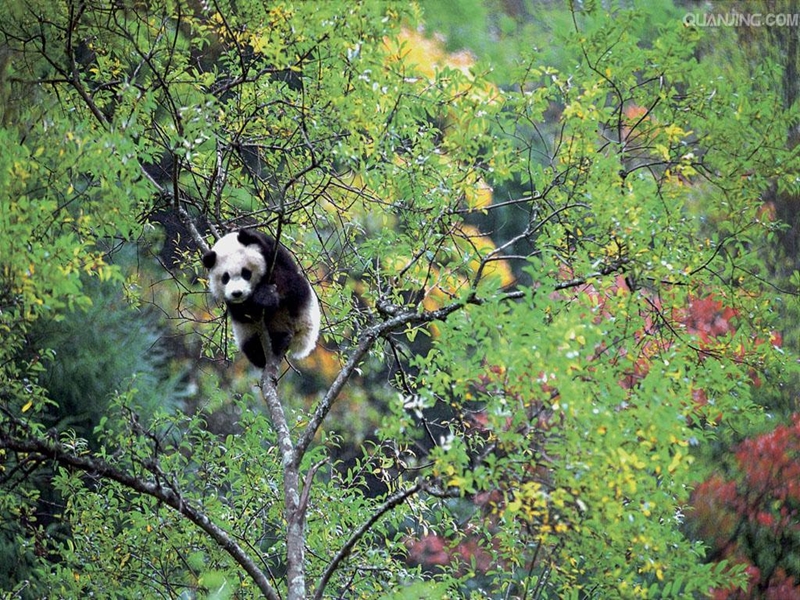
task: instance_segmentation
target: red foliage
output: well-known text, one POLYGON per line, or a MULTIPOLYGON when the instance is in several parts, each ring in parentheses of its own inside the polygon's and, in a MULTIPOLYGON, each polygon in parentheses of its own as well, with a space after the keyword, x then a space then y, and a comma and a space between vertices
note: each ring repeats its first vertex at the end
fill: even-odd
POLYGON ((729 307, 724 307, 722 300, 716 300, 712 295, 705 298, 691 298, 688 308, 684 313, 682 321, 688 333, 698 336, 701 341, 707 344, 714 338, 735 333, 731 321, 736 315, 736 311, 729 307))
MULTIPOLYGON (((728 342, 736 334, 735 321, 737 310, 726 305, 724 301, 713 294, 702 297, 694 296, 689 298, 688 305, 683 308, 665 310, 659 297, 647 298, 641 310, 644 325, 633 334, 637 342, 638 354, 631 367, 619 383, 623 388, 630 389, 636 386, 648 373, 654 359, 669 349, 676 339, 664 333, 682 331, 696 339, 695 344, 700 360, 705 359, 707 355, 725 353, 735 361, 743 363, 749 359, 749 351, 741 344, 733 348, 728 342)), ((581 285, 576 291, 592 309, 594 322, 599 323, 604 319, 613 318, 613 312, 607 306, 610 299, 621 294, 629 294, 630 290, 624 276, 615 277, 613 284, 603 294, 592 284, 581 285)), ((780 347, 782 343, 781 333, 771 332, 768 341, 773 346, 780 347)), ((756 370, 751 370, 750 375, 753 384, 758 386, 761 382, 756 370)), ((764 343, 764 339, 755 337, 751 341, 752 349, 764 343)), ((695 401, 705 401, 702 389, 693 394, 695 401)), ((597 356, 607 351, 603 344, 596 352, 597 356)), ((625 352, 620 350, 619 357, 625 357, 625 352)))
POLYGON ((411 564, 422 565, 429 568, 437 566, 443 566, 448 564, 452 561, 450 549, 446 545, 445 538, 433 533, 428 533, 418 540, 410 539, 406 541, 406 546, 408 550, 408 559, 411 564))
POLYGON ((798 544, 800 537, 800 415, 795 415, 789 425, 778 426, 774 431, 742 442, 735 451, 735 472, 728 479, 715 475, 697 487, 693 496, 694 510, 689 517, 696 531, 710 546, 714 557, 727 558, 736 563, 748 565, 749 587, 746 591, 732 590, 716 590, 713 597, 719 600, 737 600, 747 598, 763 598, 781 600, 800 598, 799 572, 797 566, 800 555, 798 544))
POLYGON ((758 598, 766 600, 797 600, 800 596, 800 589, 795 582, 795 578, 787 575, 783 568, 776 568, 768 582, 763 582, 760 570, 752 565, 745 568, 749 578, 747 590, 738 590, 734 591, 729 589, 719 590, 714 590, 711 597, 715 600, 748 600, 758 598))
MULTIPOLYGON (((643 327, 633 334, 637 341, 638 354, 630 370, 619 383, 624 389, 631 389, 648 374, 652 360, 670 348, 674 339, 664 333, 663 325, 669 321, 669 329, 675 331, 682 330, 698 339, 698 345, 701 350, 706 350, 717 346, 721 338, 735 334, 733 320, 737 313, 735 309, 725 305, 722 301, 711 294, 705 297, 690 297, 688 307, 665 311, 658 297, 648 298, 642 309, 643 327)), ((595 323, 613 317, 613 311, 607 308, 608 300, 621 294, 630 294, 630 289, 624 277, 620 275, 614 279, 614 283, 602 294, 594 285, 588 284, 577 288, 578 294, 582 295, 592 308, 595 323)))
POLYGON ((411 564, 421 565, 429 569, 452 564, 463 565, 473 565, 477 573, 485 573, 495 564, 490 553, 480 546, 475 536, 468 536, 456 545, 449 542, 443 537, 434 533, 430 533, 417 540, 408 539, 406 543, 408 551, 408 559, 411 564))

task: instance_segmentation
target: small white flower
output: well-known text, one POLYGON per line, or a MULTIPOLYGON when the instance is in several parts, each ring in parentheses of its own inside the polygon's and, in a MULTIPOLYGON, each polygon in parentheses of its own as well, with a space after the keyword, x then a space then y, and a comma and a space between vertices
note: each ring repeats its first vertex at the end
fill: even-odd
POLYGON ((412 411, 417 418, 422 419, 423 416, 422 411, 425 407, 424 403, 422 399, 419 395, 414 394, 414 395, 405 396, 405 397, 401 395, 401 400, 402 398, 404 408, 409 411, 412 411))
POLYGON ((454 434, 450 433, 445 436, 440 436, 439 441, 439 445, 444 451, 448 451, 451 449, 453 440, 454 440, 454 434))

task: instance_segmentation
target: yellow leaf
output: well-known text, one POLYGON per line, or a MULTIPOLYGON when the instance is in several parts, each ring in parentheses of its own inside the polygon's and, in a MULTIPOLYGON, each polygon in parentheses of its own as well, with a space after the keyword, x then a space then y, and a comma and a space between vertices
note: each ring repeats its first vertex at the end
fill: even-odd
POLYGON ((668 471, 671 473, 675 471, 680 464, 683 457, 682 452, 678 451, 673 458, 669 466, 668 467, 668 471))
POLYGON ((458 476, 456 476, 451 478, 448 482, 448 486, 451 487, 461 488, 465 482, 465 478, 458 476))
POLYGON ((465 198, 469 208, 475 210, 484 209, 492 204, 492 188, 482 180, 480 180, 473 186, 468 186, 465 190, 465 198))
POLYGON ((669 149, 666 145, 662 144, 656 144, 655 149, 661 156, 665 161, 669 161, 669 149))
POLYGON ((32 407, 33 403, 34 402, 30 401, 24 405, 21 410, 24 414, 26 412, 32 407))

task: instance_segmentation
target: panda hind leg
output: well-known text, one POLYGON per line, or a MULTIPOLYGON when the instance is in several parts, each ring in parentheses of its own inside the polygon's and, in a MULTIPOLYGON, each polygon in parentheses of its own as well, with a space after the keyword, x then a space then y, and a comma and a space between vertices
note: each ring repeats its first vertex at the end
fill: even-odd
POLYGON ((283 358, 288 350, 292 339, 292 332, 283 330, 269 329, 269 335, 273 352, 276 357, 283 358))

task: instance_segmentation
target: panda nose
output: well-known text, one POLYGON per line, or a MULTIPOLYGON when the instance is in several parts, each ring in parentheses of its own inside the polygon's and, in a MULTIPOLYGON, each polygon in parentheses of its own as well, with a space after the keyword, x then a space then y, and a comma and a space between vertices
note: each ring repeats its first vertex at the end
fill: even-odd
POLYGON ((240 298, 242 295, 242 291, 233 291, 230 295, 234 298, 240 298))

